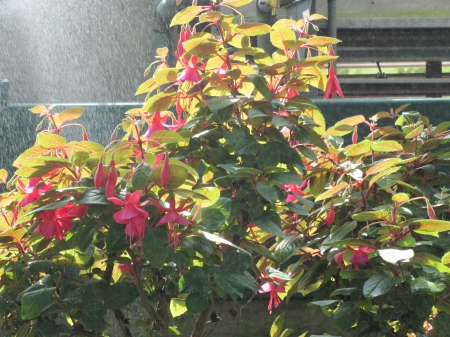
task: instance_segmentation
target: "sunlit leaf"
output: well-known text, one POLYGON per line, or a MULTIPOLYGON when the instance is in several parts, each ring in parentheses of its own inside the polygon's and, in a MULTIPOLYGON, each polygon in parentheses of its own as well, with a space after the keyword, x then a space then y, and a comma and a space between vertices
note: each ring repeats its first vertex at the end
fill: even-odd
POLYGON ((170 26, 187 24, 188 23, 194 19, 197 15, 205 11, 204 7, 198 6, 189 6, 177 13, 173 18, 171 22, 170 26))

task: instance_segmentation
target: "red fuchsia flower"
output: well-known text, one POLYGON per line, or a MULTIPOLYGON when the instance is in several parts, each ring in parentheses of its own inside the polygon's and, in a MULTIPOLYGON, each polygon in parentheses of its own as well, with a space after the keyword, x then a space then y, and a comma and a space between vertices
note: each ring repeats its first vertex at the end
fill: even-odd
POLYGON ((47 184, 46 185, 42 178, 30 178, 29 183, 25 186, 22 181, 18 178, 18 190, 28 195, 20 202, 19 206, 23 207, 27 205, 36 201, 48 191, 49 191, 52 185, 52 181, 47 184))
POLYGON ((181 29, 180 33, 180 37, 177 46, 177 50, 175 53, 176 58, 181 61, 180 59, 185 52, 186 52, 183 46, 183 43, 191 38, 193 32, 191 30, 189 25, 186 25, 185 29, 181 29))
POLYGON ((302 191, 307 185, 308 184, 308 180, 304 180, 302 184, 300 185, 292 184, 288 184, 284 185, 284 190, 289 193, 286 199, 286 202, 293 202, 297 200, 296 196, 293 194, 296 194, 303 198, 304 194, 302 191))
POLYGON ((357 128, 355 128, 352 135, 352 143, 355 144, 358 142, 358 133, 357 128))
POLYGON ((332 202, 328 212, 327 213, 325 221, 328 227, 331 227, 333 225, 335 217, 334 205, 332 202))
POLYGON ((328 99, 331 94, 332 96, 332 100, 334 103, 334 97, 335 93, 336 93, 343 98, 344 98, 344 96, 339 82, 335 74, 335 70, 334 66, 330 66, 329 70, 329 74, 325 92, 324 95, 324 99, 328 99))
POLYGON ((160 178, 161 176, 161 185, 164 189, 167 186, 170 180, 171 174, 171 172, 169 164, 169 158, 167 154, 166 155, 163 165, 161 169, 160 178))
POLYGON ((202 80, 202 79, 198 71, 197 61, 197 57, 195 56, 191 56, 191 58, 187 64, 186 63, 186 67, 177 79, 177 81, 181 82, 187 80, 196 83, 202 80))
POLYGON ((55 237, 60 240, 62 240, 67 232, 72 228, 71 222, 76 218, 80 218, 84 216, 87 212, 88 208, 86 205, 80 205, 76 206, 74 203, 70 202, 60 209, 44 211, 37 216, 36 220, 41 222, 35 230, 36 233, 42 233, 46 238, 50 238, 55 237))
POLYGON ((346 251, 352 251, 353 255, 349 260, 354 266, 355 264, 355 269, 358 270, 360 265, 365 265, 368 261, 369 260, 368 253, 371 253, 375 251, 374 249, 368 246, 364 246, 352 248, 352 247, 347 246, 346 250, 343 251, 338 253, 334 256, 335 262, 340 265, 343 261, 343 255, 344 255, 346 251))
POLYGON ((224 62, 221 67, 220 67, 213 72, 216 74, 222 79, 227 77, 226 75, 227 69, 228 71, 228 66, 227 62, 224 62))
POLYGON ((111 198, 115 196, 115 186, 118 178, 118 174, 116 169, 114 160, 111 160, 108 171, 106 181, 105 188, 105 192, 107 199, 111 198))
POLYGON ((94 176, 94 184, 96 189, 100 189, 101 186, 103 186, 103 181, 104 177, 103 170, 103 165, 101 161, 100 161, 98 165, 97 170, 94 176))
MULTIPOLYGON (((281 300, 279 296, 278 297, 278 293, 285 293, 285 285, 279 279, 275 278, 271 278, 272 281, 263 283, 261 286, 261 290, 259 290, 259 293, 270 293, 268 308, 271 315, 273 306, 277 308, 281 302, 281 300)), ((267 278, 266 272, 264 271, 263 270, 262 275, 263 278, 267 278)))
POLYGON ((156 111, 154 115, 151 124, 149 124, 148 129, 144 135, 145 140, 146 139, 149 139, 150 135, 157 131, 159 131, 164 130, 164 126, 161 120, 160 111, 156 111))
POLYGON ((132 194, 127 191, 125 198, 125 202, 115 197, 108 198, 108 201, 112 202, 117 205, 124 207, 119 211, 112 216, 117 223, 126 225, 125 229, 125 233, 130 239, 130 247, 132 238, 136 237, 139 246, 144 235, 148 217, 149 213, 140 208, 147 203, 140 203, 141 193, 140 189, 132 194))
POLYGON ((169 227, 168 237, 168 241, 169 245, 175 248, 179 245, 179 240, 177 232, 176 224, 188 226, 192 224, 190 221, 183 217, 180 213, 185 211, 193 206, 193 203, 185 206, 190 199, 189 197, 181 203, 178 207, 175 207, 175 199, 172 197, 169 202, 169 208, 165 208, 156 201, 151 199, 150 200, 157 208, 157 213, 166 213, 157 223, 156 227, 162 226, 162 225, 167 223, 169 227))

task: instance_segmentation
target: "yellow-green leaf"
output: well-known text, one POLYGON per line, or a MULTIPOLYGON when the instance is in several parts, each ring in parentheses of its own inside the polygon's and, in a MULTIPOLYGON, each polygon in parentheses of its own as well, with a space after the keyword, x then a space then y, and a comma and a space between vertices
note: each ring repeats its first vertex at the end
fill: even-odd
POLYGON ((219 45, 218 41, 208 38, 200 37, 202 38, 194 38, 187 41, 183 43, 183 48, 189 53, 196 56, 201 57, 209 57, 215 55, 217 49, 219 45))
POLYGON ((357 156, 362 154, 366 154, 370 152, 371 144, 372 144, 371 141, 367 140, 366 140, 361 141, 361 142, 351 146, 347 152, 347 156, 350 157, 352 157, 357 156))
POLYGON ((394 167, 390 169, 388 169, 386 170, 380 173, 379 173, 372 178, 369 184, 369 188, 378 180, 392 173, 396 172, 401 168, 399 167, 394 167))
POLYGON ((205 11, 204 7, 198 6, 189 6, 177 13, 173 18, 171 22, 170 26, 187 24, 188 23, 194 19, 197 15, 205 11))
POLYGON ((343 136, 350 133, 354 130, 354 127, 353 127, 349 125, 337 125, 330 127, 323 135, 323 137, 336 136, 343 136))
POLYGON ((408 195, 405 193, 398 193, 392 196, 392 200, 395 204, 399 204, 408 201, 410 199, 408 195))
POLYGON ((443 264, 448 265, 450 264, 450 252, 446 252, 442 258, 441 260, 443 264))
POLYGON ((41 105, 34 107, 28 110, 35 114, 41 114, 39 115, 45 114, 49 111, 48 110, 45 106, 41 105))
POLYGON ((414 223, 410 225, 413 230, 418 233, 423 234, 437 233, 446 231, 450 231, 450 221, 439 220, 427 219, 420 219, 415 221, 414 222, 414 223))
POLYGON ((247 36, 254 36, 263 35, 268 33, 271 31, 271 27, 269 25, 261 23, 246 23, 236 27, 235 32, 238 34, 246 35, 247 36))
POLYGON ((252 0, 225 0, 221 3, 226 4, 235 7, 239 7, 243 6, 252 2, 252 0))
POLYGON ((153 133, 149 136, 148 140, 151 141, 156 142, 160 144, 166 144, 173 143, 184 142, 184 139, 178 133, 171 131, 164 130, 160 130, 153 133))
POLYGON ((343 182, 335 186, 323 193, 318 196, 315 200, 316 202, 330 198, 334 197, 336 195, 341 191, 349 186, 347 182, 343 182))
POLYGON ((177 98, 177 93, 172 91, 168 91, 170 92, 161 92, 152 97, 149 98, 145 103, 142 109, 145 112, 150 112, 163 111, 167 110, 176 102, 177 98))
POLYGON ((296 37, 295 34, 289 27, 282 23, 276 23, 273 27, 271 32, 270 33, 270 40, 273 45, 278 48, 283 50, 291 47, 294 42, 296 41, 296 37))
POLYGON ((177 79, 178 75, 178 70, 173 68, 166 68, 159 71, 155 74, 154 78, 159 85, 163 85, 164 84, 173 82, 177 79))
POLYGON ((322 36, 315 36, 317 37, 313 37, 307 40, 306 44, 310 45, 311 46, 327 46, 339 43, 342 41, 335 38, 322 36))
POLYGON ((74 107, 63 111, 59 116, 60 125, 58 125, 58 127, 65 122, 77 119, 82 116, 83 112, 84 112, 84 108, 80 107, 74 107))
POLYGON ((37 143, 43 147, 48 149, 59 148, 63 147, 66 143, 66 141, 64 137, 54 134, 41 134, 37 139, 37 143))
POLYGON ((357 125, 365 122, 365 117, 362 115, 358 115, 347 118, 346 118, 336 123, 336 125, 346 125, 355 126, 357 125))
POLYGON ((1 169, 0 172, 0 183, 5 183, 7 182, 7 178, 8 174, 6 170, 5 169, 1 169))
POLYGON ((406 139, 410 139, 414 138, 419 137, 422 132, 424 125, 420 125, 410 132, 405 136, 406 139))
POLYGON ((373 166, 367 170, 366 174, 367 176, 378 173, 384 171, 401 162, 403 161, 399 158, 391 158, 378 163, 373 166))
POLYGON ((199 21, 202 22, 216 22, 220 20, 223 14, 217 11, 210 11, 200 15, 199 21))
POLYGON ((376 151, 385 152, 390 152, 403 151, 403 149, 402 145, 395 141, 381 141, 373 143, 372 148, 372 150, 376 151))
POLYGON ((159 88, 160 85, 158 83, 154 78, 150 78, 139 86, 137 91, 135 94, 135 95, 139 95, 144 93, 151 92, 159 88))

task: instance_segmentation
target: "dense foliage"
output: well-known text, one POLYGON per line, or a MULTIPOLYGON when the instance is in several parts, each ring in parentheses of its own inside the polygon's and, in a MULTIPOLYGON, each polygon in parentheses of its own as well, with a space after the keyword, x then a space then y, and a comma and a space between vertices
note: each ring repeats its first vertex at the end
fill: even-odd
MULTIPOLYGON (((158 60, 145 72, 153 75, 139 87, 137 94, 148 93, 143 108, 130 110, 114 132, 108 147, 90 141, 84 126, 72 122, 82 115, 83 108, 73 108, 54 114, 51 107, 37 106, 30 111, 42 117, 35 144, 15 160, 16 173, 8 182, 3 170, 1 178, 9 191, 1 195, 0 243, 2 268, 0 299, 2 333, 12 336, 100 336, 108 333, 114 315, 124 336, 133 336, 125 311, 136 310, 148 313, 138 324, 147 328, 151 337, 180 333, 170 325, 172 315, 193 314, 196 320, 191 336, 200 337, 207 321, 219 320, 211 308, 214 301, 222 298, 233 303, 245 294, 269 293, 269 312, 274 311, 283 298, 287 301, 295 294, 314 294, 310 304, 333 316, 338 329, 360 336, 448 335, 450 248, 448 242, 449 177, 438 166, 449 162, 448 152, 439 146, 447 142, 449 121, 436 126, 417 112, 401 112, 405 107, 389 112, 380 112, 368 120, 362 116, 352 116, 327 129, 323 116, 312 101, 300 94, 312 85, 324 91, 326 96, 343 93, 334 74, 332 46, 337 39, 313 35, 313 21, 323 17, 314 14, 305 21, 281 20, 272 25, 245 22, 234 14, 223 14, 219 8, 244 5, 250 1, 230 0, 208 6, 190 6, 176 14, 172 25, 182 25, 175 66, 167 63, 168 48, 158 49, 158 60), (267 34, 276 51, 270 55, 251 44, 251 37, 267 34), (81 128, 80 141, 66 141, 64 128, 81 128), (328 80, 323 66, 330 65, 328 80)), ((278 317, 272 327, 271 336, 288 336, 292 330, 281 332, 284 316, 278 317)), ((236 316, 240 312, 232 307, 229 314, 236 316)))

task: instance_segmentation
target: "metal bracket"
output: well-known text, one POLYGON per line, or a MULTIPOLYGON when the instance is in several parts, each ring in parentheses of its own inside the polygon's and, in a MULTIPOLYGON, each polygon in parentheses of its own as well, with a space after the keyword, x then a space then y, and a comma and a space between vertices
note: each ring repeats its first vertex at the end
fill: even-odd
POLYGON ((378 69, 379 72, 376 74, 376 78, 381 79, 386 79, 387 77, 387 75, 383 72, 382 71, 381 67, 379 62, 376 62, 378 69))

